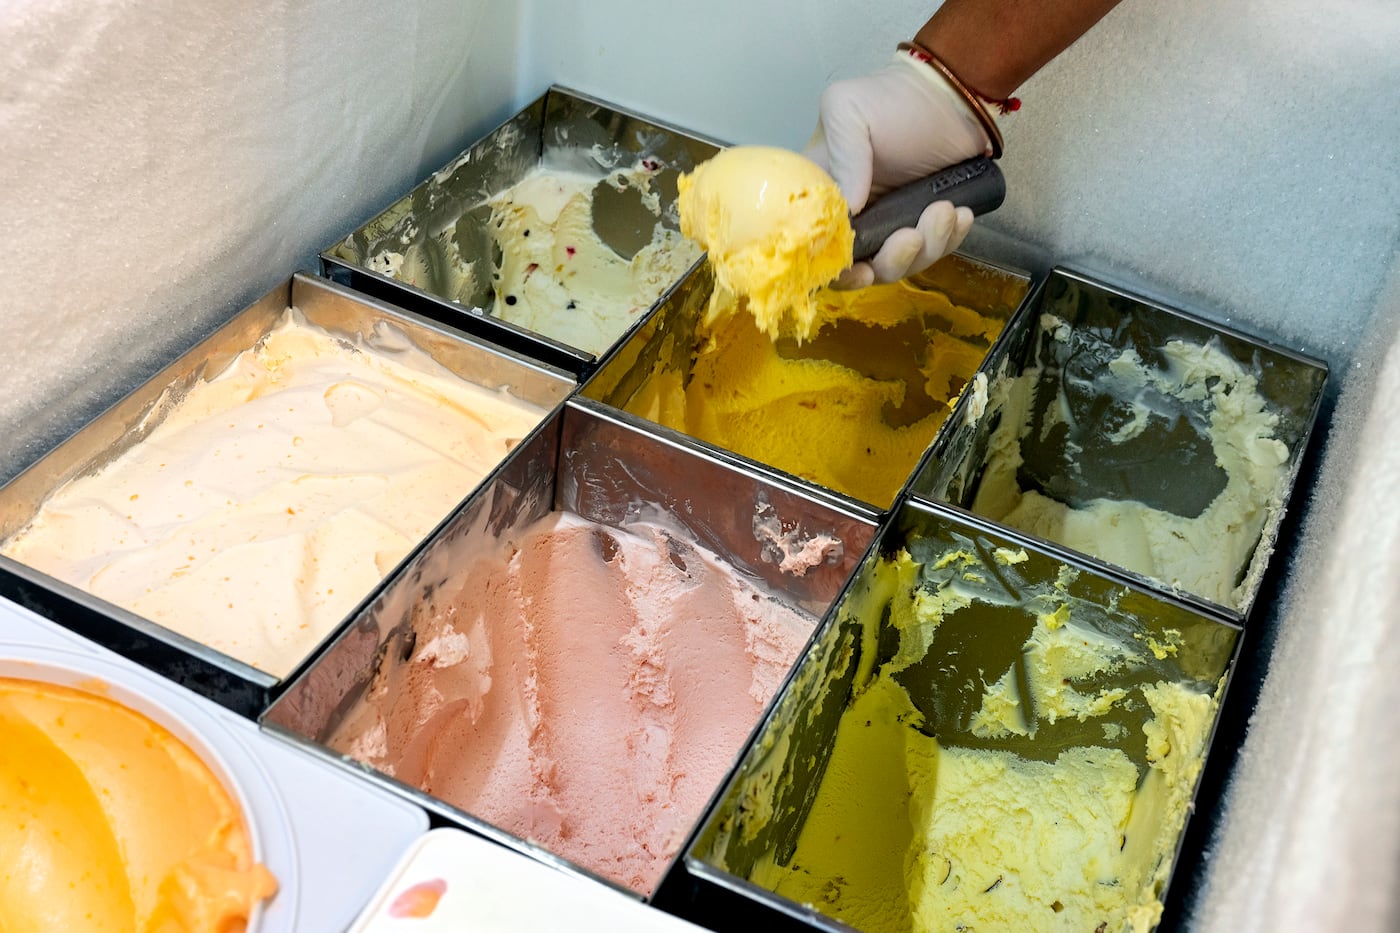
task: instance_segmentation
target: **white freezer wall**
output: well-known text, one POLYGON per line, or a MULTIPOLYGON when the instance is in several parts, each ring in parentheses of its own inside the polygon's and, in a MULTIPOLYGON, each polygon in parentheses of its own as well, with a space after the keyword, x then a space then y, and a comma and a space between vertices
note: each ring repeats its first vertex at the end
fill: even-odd
MULTIPOLYGON (((411 4, 74 0, 11 0, 0 5, 0 205, 5 259, 0 334, 9 350, 0 377, 0 478, 4 478, 238 308, 286 276, 555 81, 725 140, 802 146, 814 123, 818 92, 831 80, 877 69, 937 4, 715 0, 705 5, 606 0, 423 0, 411 4)), ((1006 119, 1008 203, 975 228, 972 247, 1035 267, 1062 261, 1328 359, 1339 394, 1312 495, 1295 502, 1305 518, 1276 610, 1267 616, 1269 669, 1231 785, 1230 803, 1185 926, 1202 930, 1381 930, 1395 927, 1400 781, 1395 781, 1400 641, 1400 516, 1390 501, 1400 481, 1400 441, 1390 441, 1400 363, 1386 358, 1399 316, 1400 9, 1390 0, 1125 0, 1096 29, 1022 88, 1023 111, 1006 119)))
POLYGON ((400 3, 253 0, 230 4, 191 0, 3 0, 0 9, 0 242, 4 258, 0 339, 9 351, 0 373, 0 476, 6 477, 74 427, 73 412, 94 415, 231 314, 300 268, 314 268, 315 254, 389 204, 427 170, 459 151, 466 136, 495 124, 516 110, 520 12, 514 4, 489 0, 422 0, 400 3))

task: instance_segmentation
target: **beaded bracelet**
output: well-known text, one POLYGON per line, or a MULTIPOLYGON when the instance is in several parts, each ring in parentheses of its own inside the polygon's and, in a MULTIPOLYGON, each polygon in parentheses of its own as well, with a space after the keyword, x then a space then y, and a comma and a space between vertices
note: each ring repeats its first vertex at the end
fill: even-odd
POLYGON ((914 41, 899 42, 897 49, 928 65, 938 72, 959 95, 963 97, 991 141, 993 159, 999 158, 1003 151, 1003 139, 998 126, 987 109, 986 104, 996 105, 1002 114, 1017 111, 1022 103, 1018 98, 1012 97, 1005 100, 993 100, 984 98, 966 86, 942 61, 924 46, 914 41))

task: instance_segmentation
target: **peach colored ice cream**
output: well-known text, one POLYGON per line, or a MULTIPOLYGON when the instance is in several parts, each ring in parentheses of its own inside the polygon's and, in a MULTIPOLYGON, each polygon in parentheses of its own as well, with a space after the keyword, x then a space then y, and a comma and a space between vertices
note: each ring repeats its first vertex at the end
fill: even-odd
POLYGON ((637 523, 622 531, 558 511, 513 535, 504 550, 460 567, 460 591, 442 586, 417 615, 413 655, 402 665, 385 667, 329 744, 455 806, 644 894, 653 888, 812 632, 813 619, 758 590, 712 553, 659 524, 637 523))
POLYGON ((49 931, 243 931, 257 903, 275 893, 278 881, 255 859, 252 840, 238 803, 194 751, 159 724, 136 711, 98 694, 40 681, 0 678, 0 929, 10 933, 49 931))
POLYGON ((147 435, 109 463, 56 489, 28 525, 0 545, 3 554, 279 677, 285 675, 546 415, 543 409, 498 389, 473 384, 448 371, 408 341, 392 352, 352 345, 290 311, 257 346, 240 354, 222 371, 194 385, 147 435))

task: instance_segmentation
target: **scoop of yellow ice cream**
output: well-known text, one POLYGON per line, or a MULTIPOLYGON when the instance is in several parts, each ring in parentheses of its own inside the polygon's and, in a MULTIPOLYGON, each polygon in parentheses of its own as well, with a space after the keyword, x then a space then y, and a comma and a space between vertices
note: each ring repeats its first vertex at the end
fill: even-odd
POLYGON ((13 933, 59 930, 166 931, 206 931, 222 933, 243 930, 255 904, 275 891, 277 884, 266 868, 254 862, 251 844, 238 806, 208 767, 178 738, 142 714, 96 694, 35 681, 0 678, 0 866, 0 928, 13 933))
POLYGON ((743 295, 760 329, 775 339, 783 332, 785 316, 791 314, 790 334, 802 341, 813 333, 818 309, 811 295, 851 264, 854 238, 848 206, 836 183, 818 165, 793 152, 779 148, 744 146, 726 149, 678 180, 681 232, 706 248, 718 282, 710 308, 710 319, 736 304, 728 296, 743 295))

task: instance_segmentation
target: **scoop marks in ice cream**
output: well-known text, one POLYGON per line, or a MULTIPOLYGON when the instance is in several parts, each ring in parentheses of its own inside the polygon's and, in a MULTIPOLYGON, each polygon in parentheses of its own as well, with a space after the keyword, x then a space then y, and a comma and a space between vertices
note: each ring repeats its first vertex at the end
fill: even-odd
MULTIPOLYGON (((1120 423, 1076 422, 1062 378, 1055 403, 1032 425, 1032 404, 1044 391, 1039 366, 997 384, 993 405, 1005 412, 992 437, 985 474, 972 507, 980 514, 1114 563, 1175 588, 1236 608, 1242 606, 1264 563, 1252 561, 1263 529, 1278 517, 1291 462, 1289 448, 1279 437, 1280 413, 1260 392, 1259 379, 1215 344, 1169 340, 1159 350, 1160 362, 1150 366, 1134 349, 1125 350, 1095 375, 1091 390, 1128 417, 1120 423), (1223 483, 1217 495, 1197 514, 1183 515, 1130 498, 1101 496, 1069 505, 1037 489, 1021 487, 1023 439, 1036 433, 1064 432, 1068 444, 1097 444, 1097 450, 1109 452, 1132 441, 1152 424, 1188 423, 1210 456, 1223 483)), ((1068 329, 1056 318, 1046 315, 1041 327, 1059 341, 1068 329)))
POLYGON ((889 505, 948 415, 1003 327, 1004 320, 952 301, 944 292, 912 280, 851 291, 821 289, 811 298, 820 316, 815 334, 802 343, 787 335, 775 340, 761 333, 750 315, 730 314, 698 327, 689 372, 658 365, 633 395, 627 409, 654 421, 882 508, 889 505))
POLYGON ((38 681, 0 677, 0 927, 8 933, 49 933, 53 930, 230 933, 243 930, 256 904, 276 892, 276 879, 254 859, 251 841, 238 805, 203 760, 164 727, 132 709, 98 694, 38 681))
POLYGON ((651 892, 812 631, 812 618, 763 594, 720 559, 674 528, 644 521, 619 530, 590 522, 572 513, 555 512, 513 535, 510 544, 471 561, 465 554, 451 557, 462 584, 416 610, 415 653, 402 664, 390 660, 332 738, 330 746, 642 894, 651 892))
POLYGON ((811 296, 851 264, 854 239, 847 204, 835 182, 819 166, 794 152, 774 147, 744 146, 728 148, 679 179, 679 205, 682 233, 698 241, 707 251, 718 284, 710 308, 711 320, 736 306, 733 295, 743 297, 760 330, 777 340, 790 314, 790 332, 801 341, 812 334, 819 309, 811 296))
POLYGON ((1187 636, 1199 649, 1203 633, 1164 629, 1156 639, 1117 613, 1119 594, 1101 604, 1072 595, 1079 571, 1063 566, 1055 578, 1021 577, 1013 568, 1030 560, 1026 551, 958 547, 916 559, 907 548, 881 559, 854 585, 832 628, 799 670, 715 826, 721 868, 866 932, 931 933, 945 929, 1148 932, 1160 920, 1163 893, 1201 769, 1221 687, 1186 675, 1171 661, 1187 636), (834 734, 806 728, 840 710, 834 734), (830 750, 823 768, 813 735, 830 750))
MULTIPOLYGON (((663 201, 661 181, 664 165, 646 157, 629 166, 604 169, 605 158, 566 161, 571 165, 538 164, 511 185, 444 221, 429 221, 435 195, 425 193, 423 215, 403 214, 361 261, 374 271, 464 307, 481 306, 488 314, 570 346, 601 356, 701 255, 700 247, 677 231, 676 204, 663 201)), ((346 259, 361 255, 354 234, 335 253, 346 259)))

